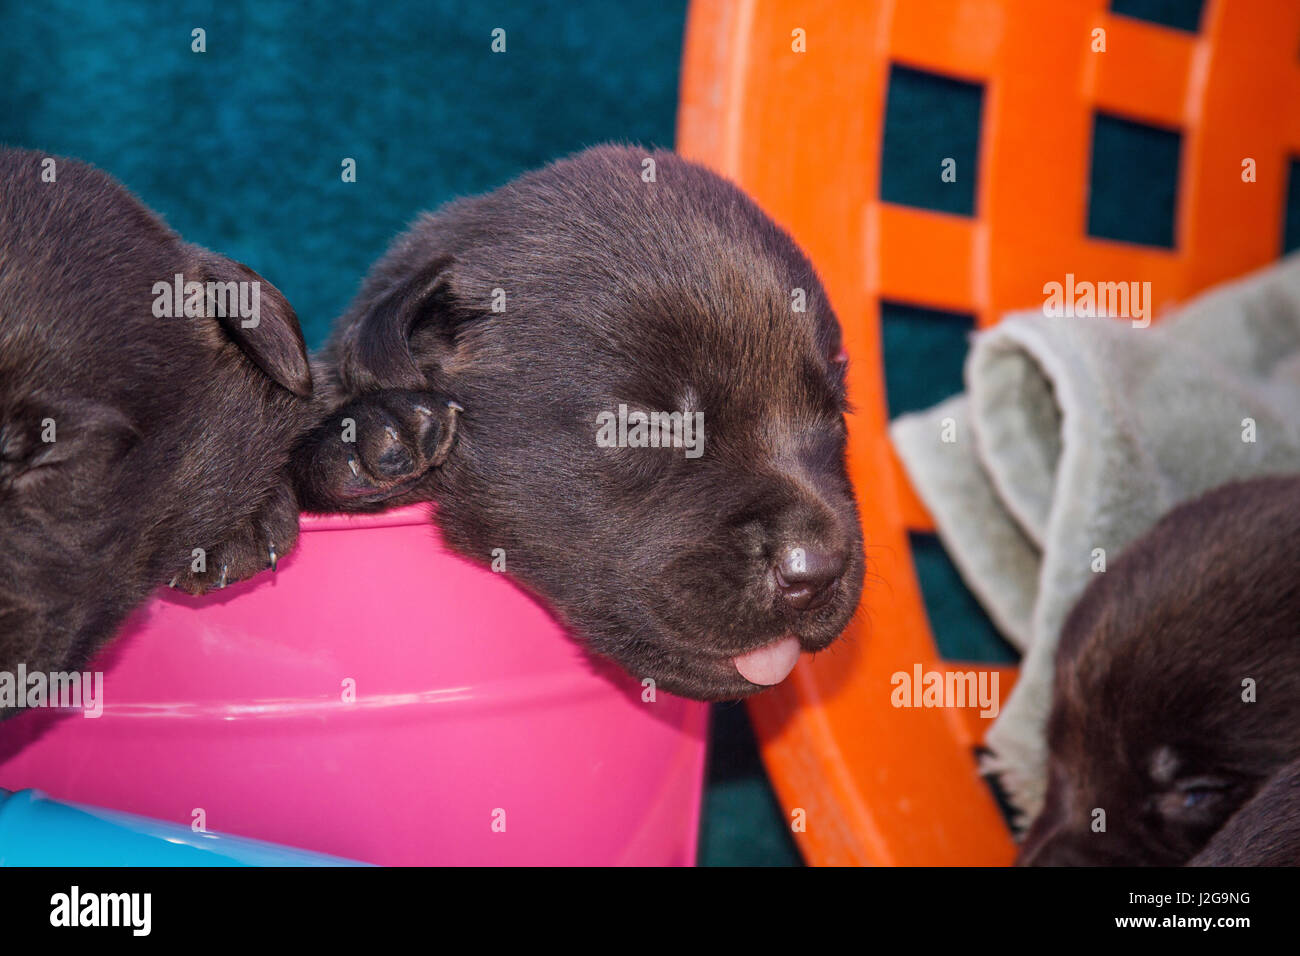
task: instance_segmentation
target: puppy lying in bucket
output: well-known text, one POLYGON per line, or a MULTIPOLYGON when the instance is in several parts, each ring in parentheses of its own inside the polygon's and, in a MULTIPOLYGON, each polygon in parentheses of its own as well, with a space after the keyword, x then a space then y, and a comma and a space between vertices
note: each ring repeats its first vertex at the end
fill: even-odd
POLYGON ((1033 865, 1300 864, 1300 477, 1258 479, 1226 485, 1170 512, 1089 586, 1067 620, 1058 652, 1053 705, 1048 724, 1049 779, 1044 808, 1026 835, 1019 863, 1033 865))
POLYGON ((837 322, 814 270, 790 238, 733 185, 671 153, 598 147, 421 218, 374 267, 336 331, 316 380, 336 409, 295 458, 300 492, 308 510, 370 511, 418 501, 437 501, 439 525, 451 547, 479 562, 504 561, 507 572, 543 598, 593 651, 672 692, 699 699, 738 698, 785 679, 801 652, 823 650, 841 633, 859 601, 864 568, 861 534, 845 463, 845 356, 837 322))
MULTIPOLYGON (((0 150, 0 672, 63 672, 79 669, 155 586, 167 583, 197 594, 273 566, 296 542, 298 506, 286 465, 295 443, 313 423, 309 363, 295 314, 277 290, 245 266, 185 242, 110 176, 79 162, 18 150, 0 150)), ((0 716, 16 712, 0 700, 0 716)))

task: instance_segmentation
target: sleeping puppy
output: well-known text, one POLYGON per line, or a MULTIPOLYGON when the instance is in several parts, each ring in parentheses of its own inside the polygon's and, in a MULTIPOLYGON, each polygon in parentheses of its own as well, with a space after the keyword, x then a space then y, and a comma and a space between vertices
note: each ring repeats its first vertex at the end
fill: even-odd
POLYGON ((1049 779, 1044 808, 1024 840, 1019 862, 1031 865, 1165 865, 1263 862, 1300 864, 1300 801, 1296 789, 1300 739, 1300 476, 1230 483, 1170 512, 1090 585, 1066 621, 1058 654, 1053 705, 1048 724, 1049 779))
POLYGON ((305 446, 295 465, 307 509, 362 511, 433 499, 445 539, 463 555, 504 570, 544 599, 590 649, 662 688, 697 699, 739 698, 786 678, 801 651, 823 650, 841 633, 859 601, 864 565, 861 534, 845 463, 845 360, 839 327, 815 272, 793 241, 734 186, 673 154, 609 146, 593 149, 419 219, 374 267, 325 353, 337 410, 305 446))
POLYGON ((294 313, 277 290, 245 266, 185 242, 111 177, 82 163, 19 150, 0 150, 0 672, 78 670, 155 586, 169 582, 191 593, 204 592, 273 566, 296 542, 298 506, 286 468, 291 449, 313 420, 310 405, 311 379, 303 340, 294 313))

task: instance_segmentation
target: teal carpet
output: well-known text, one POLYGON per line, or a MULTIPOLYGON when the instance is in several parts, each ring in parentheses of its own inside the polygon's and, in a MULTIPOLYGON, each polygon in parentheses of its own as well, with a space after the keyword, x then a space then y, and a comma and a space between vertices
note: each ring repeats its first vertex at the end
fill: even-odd
POLYGON ((483 191, 556 157, 608 139, 672 145, 685 2, 640 5, 550 0, 331 4, 315 15, 309 5, 282 1, 159 4, 0 1, 0 65, 0 142, 83 158, 115 174, 186 237, 248 263, 281 289, 298 311, 309 344, 318 344, 349 300, 368 266, 416 213, 458 196, 483 191), (205 28, 207 53, 191 53, 191 29, 205 28), (357 160, 357 183, 340 181, 344 157, 357 160), (506 53, 491 53, 491 31, 506 29, 506 53))

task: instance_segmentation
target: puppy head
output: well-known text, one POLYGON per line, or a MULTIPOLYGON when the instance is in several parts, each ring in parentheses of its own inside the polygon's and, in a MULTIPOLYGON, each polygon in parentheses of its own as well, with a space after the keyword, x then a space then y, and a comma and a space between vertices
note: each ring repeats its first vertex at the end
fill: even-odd
POLYGON ((275 288, 245 266, 186 242, 112 177, 81 162, 57 159, 57 181, 44 182, 45 154, 0 149, 0 251, 0 634, 0 671, 24 660, 31 670, 76 668, 108 637, 130 608, 186 565, 194 547, 214 548, 254 514, 280 482, 297 434, 311 425, 311 382, 303 340, 294 311, 275 288))
POLYGON ((419 221, 374 269, 336 346, 341 377, 352 391, 399 386, 440 390, 465 407, 453 455, 411 498, 432 496, 439 504, 439 523, 456 549, 486 563, 502 548, 507 571, 542 596, 592 649, 668 690, 701 699, 739 698, 785 677, 799 651, 823 650, 842 632, 859 599, 864 565, 859 525, 845 465, 845 361, 838 324, 815 272, 793 242, 733 185, 671 154, 604 146, 532 173, 487 196, 462 201, 419 221))
POLYGON ((1300 755, 1300 647, 1295 640, 1295 621, 1300 618, 1300 589, 1295 576, 1300 525, 1300 479, 1265 479, 1226 486, 1171 512, 1091 584, 1067 620, 1058 653, 1053 705, 1048 725, 1049 779, 1044 808, 1029 830, 1019 860, 1026 865, 1180 865, 1190 860, 1278 767, 1300 755))

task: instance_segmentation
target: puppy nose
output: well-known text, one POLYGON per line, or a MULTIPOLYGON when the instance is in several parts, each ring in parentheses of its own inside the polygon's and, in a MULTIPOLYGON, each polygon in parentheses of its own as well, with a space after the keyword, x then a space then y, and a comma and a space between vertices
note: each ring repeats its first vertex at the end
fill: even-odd
POLYGON ((825 603, 831 594, 832 586, 844 571, 845 555, 839 551, 807 545, 799 545, 784 549, 775 568, 775 576, 779 591, 786 602, 798 611, 808 610, 825 603))

